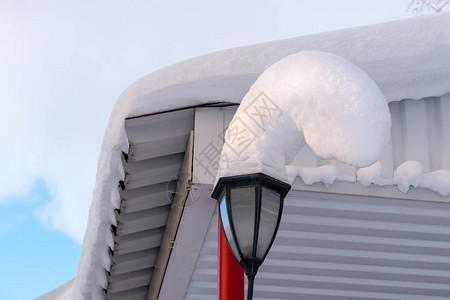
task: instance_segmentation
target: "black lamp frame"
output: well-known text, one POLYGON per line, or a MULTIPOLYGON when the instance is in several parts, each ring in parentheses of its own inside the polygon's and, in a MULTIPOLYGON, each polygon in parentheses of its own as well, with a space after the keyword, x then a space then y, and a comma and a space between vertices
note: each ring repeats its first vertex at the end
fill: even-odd
MULTIPOLYGON (((273 243, 280 224, 283 207, 284 199, 292 186, 262 173, 252 173, 254 174, 240 175, 220 178, 211 196, 213 198, 219 201, 226 201, 226 207, 229 225, 236 245, 237 253, 232 252, 235 258, 243 268, 249 280, 248 293, 247 299, 251 299, 253 292, 253 282, 258 269, 263 262, 269 251, 273 243), (231 206, 230 190, 245 187, 255 187, 255 212, 252 257, 244 259, 240 246, 237 241, 231 206), (280 193, 280 201, 277 221, 274 232, 268 247, 262 258, 257 258, 256 255, 260 221, 262 197, 262 186, 280 193), (226 199, 222 200, 224 195, 226 199), (237 254, 241 257, 236 257, 237 254)), ((222 220, 222 215, 219 207, 220 220, 228 246, 232 249, 224 228, 222 220)))

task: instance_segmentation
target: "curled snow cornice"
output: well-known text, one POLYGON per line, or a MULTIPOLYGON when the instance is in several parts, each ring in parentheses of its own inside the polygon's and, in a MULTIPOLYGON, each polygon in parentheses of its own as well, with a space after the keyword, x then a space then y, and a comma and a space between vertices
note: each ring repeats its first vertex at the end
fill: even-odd
POLYGON ((227 130, 217 178, 236 175, 261 172, 288 183, 286 164, 290 162, 306 143, 318 157, 329 159, 334 158, 351 165, 365 167, 375 163, 389 140, 391 120, 389 111, 385 97, 370 77, 354 64, 333 54, 317 51, 306 51, 287 56, 267 69, 256 81, 245 96, 227 130))

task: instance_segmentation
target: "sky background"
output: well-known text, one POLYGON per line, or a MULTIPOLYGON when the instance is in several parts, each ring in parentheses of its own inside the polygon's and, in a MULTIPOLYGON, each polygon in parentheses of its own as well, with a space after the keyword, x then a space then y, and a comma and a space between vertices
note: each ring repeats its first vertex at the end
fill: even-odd
POLYGON ((0 166, 2 171, 0 175, 0 299, 31 299, 61 285, 75 276, 93 190, 102 137, 115 101, 132 82, 158 69, 192 57, 223 49, 326 31, 389 21, 414 16, 407 8, 409 0, 382 0, 372 1, 350 0, 288 0, 212 1, 208 0, 174 1, 104 1, 0 0, 0 166))

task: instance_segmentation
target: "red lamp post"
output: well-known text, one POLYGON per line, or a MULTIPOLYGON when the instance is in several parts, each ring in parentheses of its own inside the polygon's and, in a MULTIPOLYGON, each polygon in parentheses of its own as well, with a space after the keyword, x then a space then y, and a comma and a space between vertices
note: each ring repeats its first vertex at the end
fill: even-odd
POLYGON ((244 300, 244 271, 238 262, 237 262, 229 248, 222 230, 220 219, 219 218, 218 231, 218 300, 244 300))

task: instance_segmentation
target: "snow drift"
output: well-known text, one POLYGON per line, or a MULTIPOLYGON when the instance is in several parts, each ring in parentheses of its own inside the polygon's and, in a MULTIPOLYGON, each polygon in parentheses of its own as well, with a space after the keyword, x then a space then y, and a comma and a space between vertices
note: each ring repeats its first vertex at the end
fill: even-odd
POLYGON ((255 82, 243 99, 226 133, 217 178, 228 176, 261 172, 288 183, 286 165, 290 162, 306 143, 317 156, 328 159, 333 158, 352 165, 365 167, 375 163, 389 140, 391 121, 386 99, 373 80, 357 66, 342 58, 329 53, 318 51, 306 51, 287 56, 267 69, 255 82))

